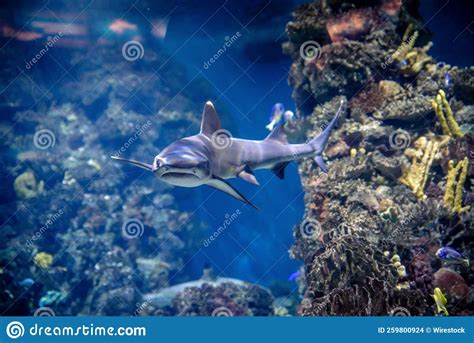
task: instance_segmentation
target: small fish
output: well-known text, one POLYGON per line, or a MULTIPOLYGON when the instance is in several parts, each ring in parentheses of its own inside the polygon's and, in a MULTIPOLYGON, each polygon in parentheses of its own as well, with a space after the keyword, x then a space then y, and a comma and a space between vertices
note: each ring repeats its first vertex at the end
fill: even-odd
POLYGON ((297 272, 294 272, 289 276, 288 281, 296 281, 296 279, 298 279, 300 277, 301 273, 300 271, 295 271, 297 272))
POLYGON ((272 131, 277 124, 280 123, 283 117, 284 112, 285 112, 283 104, 279 103, 276 103, 272 108, 272 112, 270 118, 270 123, 265 127, 269 130, 272 131))
POLYGON ((469 266, 470 262, 469 263, 469 259, 466 259, 463 254, 454 249, 450 247, 443 247, 439 249, 438 249, 436 253, 436 256, 444 261, 451 263, 465 264, 463 265, 468 266, 469 266))
POLYGON ((399 63, 400 68, 401 67, 404 67, 408 65, 408 61, 406 60, 401 60, 399 63))
POLYGON ((447 301, 440 288, 435 288, 434 290, 434 294, 430 296, 434 299, 434 300, 436 304, 438 313, 444 312, 446 316, 449 316, 449 314, 446 308, 447 301))
POLYGON ((449 75, 449 71, 446 71, 444 80, 445 84, 445 87, 449 87, 451 83, 451 80, 449 75))
POLYGON ((288 110, 286 112, 285 110, 283 117, 283 121, 286 123, 292 121, 294 118, 294 113, 292 111, 288 110))
POLYGON ((19 282, 18 284, 22 287, 30 287, 36 282, 32 279, 30 278, 25 278, 25 279, 19 282))

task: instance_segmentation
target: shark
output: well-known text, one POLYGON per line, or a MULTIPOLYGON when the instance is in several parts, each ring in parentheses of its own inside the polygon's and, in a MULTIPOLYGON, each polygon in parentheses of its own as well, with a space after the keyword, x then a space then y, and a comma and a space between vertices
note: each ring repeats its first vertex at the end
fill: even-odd
POLYGON ((151 172, 164 182, 174 186, 187 187, 195 187, 206 185, 221 191, 246 204, 258 209, 255 205, 236 188, 226 180, 232 178, 239 178, 254 185, 260 185, 253 171, 261 169, 270 169, 278 178, 283 179, 285 167, 291 162, 305 158, 313 158, 321 170, 327 174, 328 169, 322 155, 344 105, 342 100, 334 117, 324 130, 314 138, 302 144, 289 144, 283 125, 276 126, 264 140, 251 140, 235 138, 226 130, 221 127, 220 119, 212 102, 208 101, 204 106, 199 133, 173 142, 156 155, 151 164, 117 156, 110 156, 115 160, 128 163, 151 172))

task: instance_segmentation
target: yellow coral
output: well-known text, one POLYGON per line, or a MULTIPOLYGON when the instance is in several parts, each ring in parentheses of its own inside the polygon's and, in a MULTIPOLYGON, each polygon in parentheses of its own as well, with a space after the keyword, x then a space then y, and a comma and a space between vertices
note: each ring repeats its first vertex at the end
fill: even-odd
POLYGON ((452 110, 446 98, 446 94, 443 90, 439 90, 438 94, 435 99, 432 100, 432 105, 442 128, 443 134, 451 137, 458 138, 462 137, 462 134, 458 124, 457 123, 454 118, 452 110), (444 114, 443 107, 445 110, 446 114, 444 114))
POLYGON ((421 137, 414 143, 415 149, 409 148, 405 151, 405 155, 412 158, 412 165, 408 168, 404 168, 402 176, 398 180, 412 189, 418 199, 425 199, 424 188, 426 184, 431 166, 435 157, 438 153, 440 147, 446 143, 445 141, 439 142, 435 140, 429 140, 425 137, 421 137))
POLYGON ((17 176, 14 182, 14 189, 18 197, 22 199, 28 199, 33 198, 40 194, 44 191, 44 183, 42 180, 38 182, 37 181, 34 174, 30 171, 27 171, 17 176))
POLYGON ((40 252, 36 254, 34 258, 34 263, 41 268, 45 269, 49 268, 52 265, 53 261, 53 257, 51 254, 44 252, 40 252))
POLYGON ((411 35, 409 39, 407 39, 408 34, 406 33, 410 31, 406 31, 406 32, 403 38, 403 41, 399 47, 392 55, 392 59, 399 62, 407 57, 408 54, 413 48, 417 38, 418 38, 418 31, 416 31, 411 35))
POLYGON ((465 181, 467 174, 469 162, 467 156, 455 166, 453 160, 449 160, 449 166, 445 193, 443 201, 445 207, 451 211, 451 213, 461 213, 468 210, 471 207, 469 206, 462 207, 462 197, 463 189, 465 181))

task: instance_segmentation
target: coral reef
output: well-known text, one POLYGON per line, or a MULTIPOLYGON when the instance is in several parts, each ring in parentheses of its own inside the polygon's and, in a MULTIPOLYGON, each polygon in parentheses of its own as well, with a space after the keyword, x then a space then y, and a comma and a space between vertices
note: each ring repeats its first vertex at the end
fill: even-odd
MULTIPOLYGON (((185 92, 178 92, 180 85, 187 83, 183 71, 161 53, 149 53, 147 59, 135 64, 127 62, 119 51, 110 48, 110 43, 103 42, 89 45, 85 50, 61 51, 63 64, 69 71, 69 76, 58 80, 56 86, 43 96, 30 88, 33 80, 44 90, 49 88, 40 68, 32 68, 28 74, 22 73, 0 99, 11 115, 2 117, 0 128, 2 136, 2 164, 5 172, 2 187, 3 238, 0 244, 0 305, 5 315, 32 315, 39 305, 51 307, 57 315, 132 315, 142 294, 168 286, 169 273, 178 271, 190 256, 202 226, 198 220, 190 220, 192 215, 180 209, 169 187, 117 165, 110 161, 110 155, 118 154, 148 161, 159 147, 182 136, 183 130, 198 124, 203 99, 192 99, 196 85, 190 82, 185 92), (167 62, 167 67, 158 75, 149 73, 151 66, 167 62), (35 281, 26 291, 17 284, 27 277, 35 281)), ((16 68, 16 56, 13 51, 23 51, 25 56, 35 55, 35 47, 24 44, 11 51, 2 50, 2 73, 9 73, 10 68, 16 68)), ((200 86, 199 93, 205 98, 209 97, 200 86)))
POLYGON ((449 160, 449 166, 447 179, 446 184, 446 188, 443 203, 446 208, 452 212, 457 213, 461 213, 465 211, 469 210, 470 206, 462 206, 462 200, 464 185, 468 169, 469 161, 466 157, 455 166, 453 160, 449 160))
MULTIPOLYGON (((273 315, 273 297, 269 291, 259 286, 250 284, 237 284, 230 282, 213 286, 206 283, 199 287, 189 287, 178 293, 172 301, 172 307, 168 315, 191 316, 266 316, 273 315)), ((150 307, 150 311, 155 310, 150 307)))
POLYGON ((443 90, 439 90, 436 100, 432 100, 432 105, 442 128, 444 134, 453 137, 458 138, 462 137, 461 131, 458 125, 453 116, 452 110, 446 98, 445 92, 443 90), (443 113, 446 112, 446 114, 443 113))
POLYGON ((394 1, 351 1, 342 3, 337 1, 315 1, 296 10, 292 21, 287 24, 288 39, 282 48, 293 60, 289 81, 300 118, 294 125, 306 139, 313 137, 332 116, 340 99, 347 99, 347 108, 329 142, 326 154, 329 159, 329 171, 327 175, 322 174, 313 161, 303 161, 299 166, 305 197, 305 213, 302 223, 294 227, 294 242, 289 255, 304 262, 305 279, 299 311, 300 315, 401 315, 435 315, 436 308, 432 295, 438 286, 445 294, 450 315, 472 315, 474 280, 470 268, 454 265, 444 266, 434 253, 442 246, 452 246, 471 258, 474 254, 472 223, 472 133, 472 68, 461 69, 437 62, 429 53, 431 45, 426 30, 421 29, 415 1, 400 2, 394 1), (318 42, 317 52, 307 57, 303 48, 309 42, 318 42), (454 294, 463 296, 461 302, 453 301, 454 294))

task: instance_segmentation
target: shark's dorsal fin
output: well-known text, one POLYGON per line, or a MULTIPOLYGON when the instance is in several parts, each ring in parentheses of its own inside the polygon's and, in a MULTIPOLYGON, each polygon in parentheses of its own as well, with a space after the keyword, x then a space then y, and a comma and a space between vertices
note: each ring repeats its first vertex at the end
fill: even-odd
POLYGON ((217 113, 211 101, 207 101, 204 107, 202 116, 201 127, 200 133, 210 137, 217 130, 221 129, 220 121, 217 113))
POLYGON ((286 134, 284 130, 284 126, 282 125, 277 125, 279 126, 275 127, 265 139, 266 140, 273 140, 279 142, 283 144, 288 144, 288 142, 286 134))

